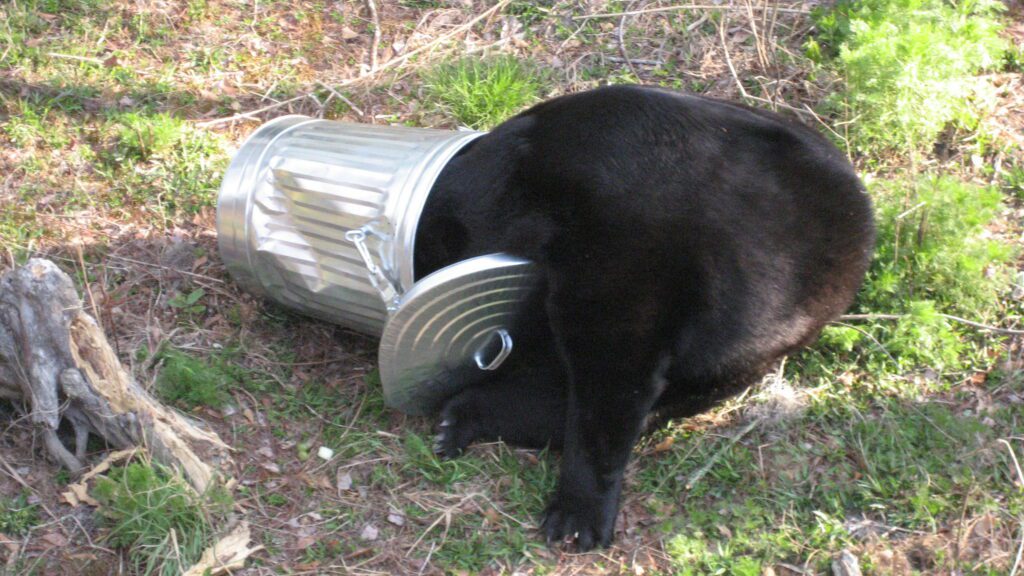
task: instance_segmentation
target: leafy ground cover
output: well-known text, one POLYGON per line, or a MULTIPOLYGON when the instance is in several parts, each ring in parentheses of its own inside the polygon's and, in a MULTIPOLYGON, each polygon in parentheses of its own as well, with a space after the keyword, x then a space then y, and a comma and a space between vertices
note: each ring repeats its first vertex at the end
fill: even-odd
POLYGON ((190 494, 171 473, 138 461, 110 470, 94 491, 100 507, 70 507, 59 495, 71 478, 41 457, 15 411, 4 405, 0 447, 0 559, 12 574, 176 573, 212 535, 213 518, 246 517, 263 547, 242 574, 825 574, 840 550, 851 550, 868 574, 1008 574, 1015 568, 1024 531, 1023 424, 1024 382, 1020 335, 982 330, 957 319, 1013 330, 1021 317, 1020 222, 1024 212, 1024 80, 1024 8, 984 2, 873 0, 829 6, 734 2, 697 10, 656 2, 407 1, 365 2, 191 0, 173 3, 84 0, 14 0, 0 7, 0 271, 36 254, 52 258, 75 276, 124 363, 166 403, 208 423, 238 451, 236 500, 190 494), (544 547, 534 527, 557 470, 557 455, 487 444, 454 461, 438 461, 430 451, 431 422, 386 409, 375 373, 374 340, 255 300, 234 286, 217 257, 213 210, 219 178, 233 149, 261 121, 290 112, 357 122, 487 128, 538 99, 608 83, 640 82, 742 101, 795 116, 833 136, 861 168, 876 204, 879 226, 878 254, 851 317, 827 329, 819 345, 784 362, 760 387, 713 412, 673 424, 643 440, 631 463, 615 547, 582 556, 544 547))

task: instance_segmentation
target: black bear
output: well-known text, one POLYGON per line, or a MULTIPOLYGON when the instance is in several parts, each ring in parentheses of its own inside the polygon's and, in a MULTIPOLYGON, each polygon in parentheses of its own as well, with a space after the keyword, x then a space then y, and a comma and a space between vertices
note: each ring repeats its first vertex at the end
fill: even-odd
POLYGON ((499 439, 522 446, 552 446, 562 450, 559 484, 542 521, 548 541, 572 538, 580 551, 611 543, 626 460, 652 411, 682 417, 700 412, 755 383, 779 358, 816 338, 821 328, 849 306, 864 276, 873 246, 874 229, 870 202, 846 157, 817 132, 775 114, 731 103, 649 87, 613 86, 556 98, 523 112, 467 146, 443 169, 428 199, 417 232, 415 270, 419 276, 468 257, 501 251, 535 261, 542 278, 517 317, 515 351, 504 366, 445 401, 437 451, 454 458, 474 439, 499 439))

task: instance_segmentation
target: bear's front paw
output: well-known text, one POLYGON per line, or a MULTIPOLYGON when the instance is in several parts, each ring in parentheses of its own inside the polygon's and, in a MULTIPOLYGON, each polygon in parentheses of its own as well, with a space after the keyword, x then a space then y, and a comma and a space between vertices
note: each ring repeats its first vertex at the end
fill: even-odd
POLYGON ((450 459, 460 456, 475 438, 476 434, 471 410, 465 394, 460 394, 448 400, 441 412, 441 421, 438 434, 435 438, 434 452, 443 458, 450 459))
POLYGON ((574 541, 577 551, 584 552, 599 546, 604 547, 609 545, 612 539, 617 505, 615 498, 581 498, 556 494, 546 511, 542 525, 548 544, 574 541))

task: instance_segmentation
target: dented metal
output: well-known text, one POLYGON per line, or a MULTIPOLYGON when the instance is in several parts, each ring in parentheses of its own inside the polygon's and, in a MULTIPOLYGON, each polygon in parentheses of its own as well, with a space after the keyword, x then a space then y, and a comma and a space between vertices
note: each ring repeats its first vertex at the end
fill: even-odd
POLYGON ((231 162, 221 186, 217 215, 220 253, 230 273, 244 288, 297 310, 375 336, 381 336, 391 308, 397 306, 399 296, 414 286, 413 256, 416 227, 429 191, 443 167, 460 149, 482 133, 344 123, 288 115, 264 124, 245 141, 231 162))

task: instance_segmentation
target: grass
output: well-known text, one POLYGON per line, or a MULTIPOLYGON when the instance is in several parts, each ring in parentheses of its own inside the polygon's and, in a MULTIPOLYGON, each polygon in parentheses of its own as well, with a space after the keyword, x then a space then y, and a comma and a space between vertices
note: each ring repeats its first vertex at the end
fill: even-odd
POLYGON ((222 517, 230 510, 232 503, 230 494, 220 488, 201 496, 194 493, 181 477, 154 465, 135 461, 125 466, 114 467, 96 482, 92 494, 100 503, 99 512, 107 529, 106 538, 111 545, 128 548, 131 567, 137 574, 179 575, 197 561, 213 535, 213 518, 222 517))
POLYGON ((16 537, 22 536, 26 534, 39 523, 38 505, 28 503, 28 498, 24 493, 11 498, 0 496, 0 533, 16 537))
POLYGON ((486 130, 491 128, 537 101, 544 87, 544 81, 538 69, 529 63, 511 56, 497 56, 483 59, 471 57, 438 65, 425 73, 423 77, 425 95, 428 102, 444 110, 462 125, 475 129, 486 130))
POLYGON ((844 1, 829 9, 818 9, 814 18, 818 33, 805 47, 808 55, 817 61, 832 55, 831 64, 845 81, 845 89, 827 100, 827 108, 847 119, 848 139, 859 153, 870 155, 919 153, 930 150, 946 127, 951 124, 975 132, 992 96, 992 86, 974 76, 980 71, 999 68, 1008 45, 999 35, 1000 26, 997 17, 1004 5, 992 0, 950 3, 939 0, 864 0, 855 2, 844 1))
MULTIPOLYGON (((1012 528, 1024 511, 1024 491, 1014 485, 1012 462, 996 440, 1019 424, 1019 416, 1007 407, 984 417, 944 403, 879 400, 863 411, 848 406, 828 415, 811 410, 799 419, 757 428, 735 446, 706 432, 668 431, 677 439, 671 450, 640 463, 636 487, 651 512, 666 519, 659 528, 669 534, 668 548, 681 574, 762 574, 765 568, 782 562, 807 566, 815 573, 827 572, 835 550, 861 545, 868 537, 865 526, 881 532, 901 531, 903 535, 926 534, 957 524, 963 516, 994 515, 995 521, 1012 528), (714 454, 724 452, 706 477, 688 492, 682 484, 714 454)), ((929 565, 916 567, 929 573, 961 569, 966 574, 996 574, 996 568, 978 569, 971 560, 943 556, 947 551, 930 556, 929 565)), ((865 564, 866 574, 881 570, 885 567, 865 564)))
POLYGON ((229 389, 238 384, 238 370, 227 364, 224 355, 216 355, 204 361, 179 351, 169 350, 159 354, 162 364, 156 382, 156 394, 166 403, 186 409, 207 406, 220 409, 230 400, 229 389))

